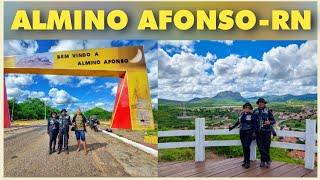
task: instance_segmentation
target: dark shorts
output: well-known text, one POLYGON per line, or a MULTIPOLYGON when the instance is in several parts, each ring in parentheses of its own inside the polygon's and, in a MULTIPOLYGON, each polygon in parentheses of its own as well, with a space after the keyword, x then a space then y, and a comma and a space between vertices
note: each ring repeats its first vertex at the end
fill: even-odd
POLYGON ((78 140, 85 141, 85 134, 84 130, 75 130, 76 139, 78 140))

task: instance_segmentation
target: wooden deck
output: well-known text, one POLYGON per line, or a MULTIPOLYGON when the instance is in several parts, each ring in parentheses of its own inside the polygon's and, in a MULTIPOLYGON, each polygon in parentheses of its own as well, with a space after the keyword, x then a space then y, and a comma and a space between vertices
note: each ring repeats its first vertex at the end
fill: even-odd
POLYGON ((255 161, 251 162, 251 167, 248 169, 246 169, 241 166, 243 160, 239 158, 233 158, 220 161, 210 160, 206 160, 205 162, 197 163, 193 161, 173 162, 159 162, 158 173, 160 177, 170 176, 168 177, 187 177, 191 176, 204 177, 317 177, 317 169, 312 170, 306 169, 302 166, 280 162, 272 162, 270 169, 259 167, 260 161, 255 161))

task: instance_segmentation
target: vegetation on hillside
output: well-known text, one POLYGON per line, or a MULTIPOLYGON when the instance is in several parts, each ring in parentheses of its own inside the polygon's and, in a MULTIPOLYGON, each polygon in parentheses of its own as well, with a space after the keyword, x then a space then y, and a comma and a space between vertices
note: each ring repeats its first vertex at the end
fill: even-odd
POLYGON ((91 116, 96 115, 96 117, 100 120, 110 120, 112 116, 112 112, 110 112, 106 110, 99 107, 95 107, 93 108, 88 110, 84 112, 84 114, 88 119, 91 116))

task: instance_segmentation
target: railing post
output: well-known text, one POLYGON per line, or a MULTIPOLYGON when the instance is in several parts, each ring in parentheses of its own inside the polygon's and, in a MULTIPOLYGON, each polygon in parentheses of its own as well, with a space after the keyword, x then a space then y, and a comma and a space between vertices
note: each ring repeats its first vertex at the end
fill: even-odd
POLYGON ((252 142, 250 146, 250 160, 256 160, 257 158, 256 157, 257 145, 255 140, 253 141, 252 142))
POLYGON ((305 168, 310 169, 314 169, 315 151, 316 133, 316 121, 314 120, 307 119, 306 122, 305 143, 305 168))
POLYGON ((195 161, 197 162, 201 162, 205 160, 205 143, 204 145, 205 137, 205 133, 204 135, 205 129, 205 118, 196 118, 195 121, 195 161))

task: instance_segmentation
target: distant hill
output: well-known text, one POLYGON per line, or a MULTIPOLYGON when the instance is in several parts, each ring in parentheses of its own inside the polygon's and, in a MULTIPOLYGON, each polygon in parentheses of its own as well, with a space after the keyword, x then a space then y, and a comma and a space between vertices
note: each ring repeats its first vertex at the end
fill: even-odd
POLYGON ((195 98, 189 101, 191 103, 200 103, 205 102, 207 103, 211 101, 218 102, 224 101, 233 102, 247 102, 248 100, 246 98, 242 97, 240 93, 238 92, 226 91, 222 91, 224 92, 220 92, 215 96, 211 98, 195 98))
MULTIPOLYGON (((222 91, 224 92, 219 92, 216 96, 212 97, 199 98, 195 98, 188 101, 179 101, 173 100, 159 99, 159 103, 162 104, 180 104, 184 103, 201 104, 222 104, 226 103, 226 104, 250 102, 255 103, 256 101, 259 97, 255 97, 245 98, 238 92, 226 91, 222 91)), ((288 94, 286 95, 277 95, 261 96, 264 98, 268 101, 271 102, 280 102, 295 101, 293 100, 300 101, 312 101, 317 100, 317 94, 309 94, 299 95, 295 96, 295 95, 288 94)))
POLYGON ((161 104, 177 104, 188 103, 188 101, 179 101, 175 100, 161 99, 162 98, 158 99, 158 103, 161 104))
POLYGON ((84 112, 84 115, 88 118, 89 118, 94 115, 96 115, 98 119, 103 120, 107 120, 111 119, 112 115, 112 112, 106 111, 106 110, 99 107, 95 107, 93 108, 88 110, 84 112))
POLYGON ((224 92, 219 92, 216 96, 211 99, 216 100, 231 100, 238 101, 247 102, 248 100, 246 98, 242 97, 240 93, 238 92, 226 91, 222 91, 224 92))
MULTIPOLYGON (((264 97, 267 101, 274 102, 285 102, 294 100, 303 101, 312 101, 317 100, 317 94, 309 94, 299 95, 295 96, 295 95, 288 94, 286 95, 282 95, 278 96, 276 95, 264 96, 263 99, 264 97)), ((248 99, 250 102, 255 101, 260 97, 250 97, 252 98, 248 98, 248 99)))

